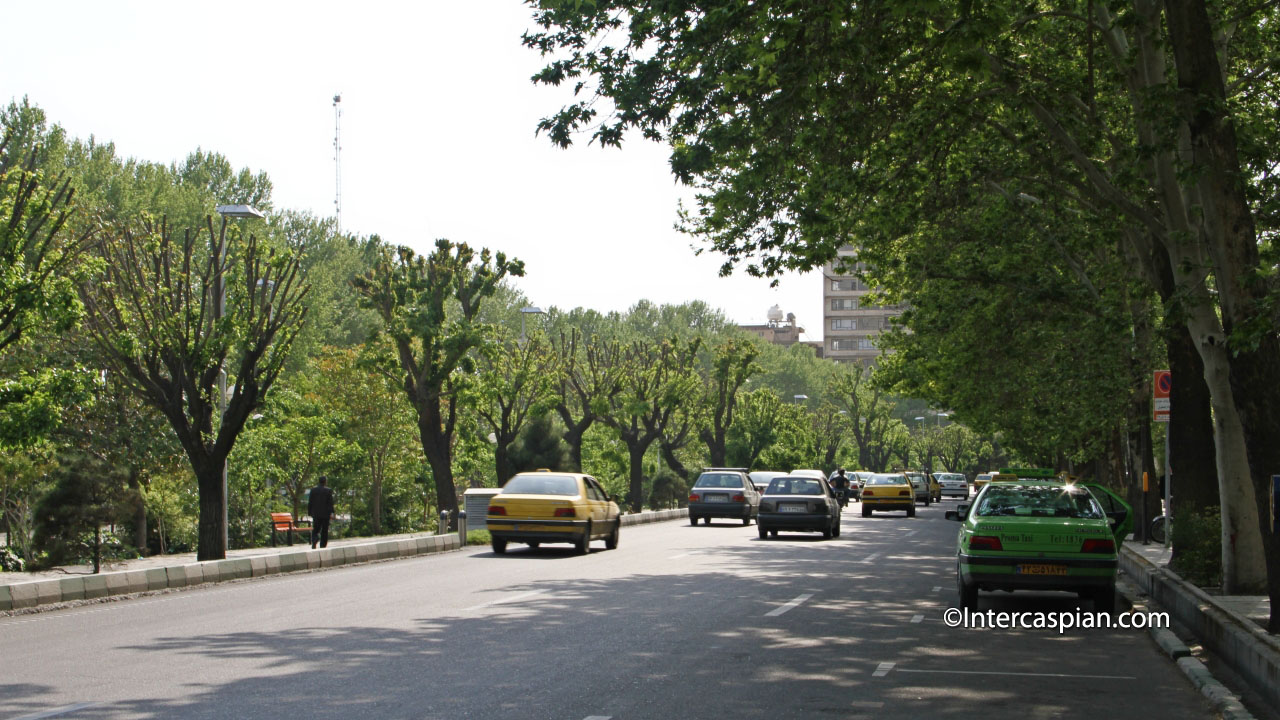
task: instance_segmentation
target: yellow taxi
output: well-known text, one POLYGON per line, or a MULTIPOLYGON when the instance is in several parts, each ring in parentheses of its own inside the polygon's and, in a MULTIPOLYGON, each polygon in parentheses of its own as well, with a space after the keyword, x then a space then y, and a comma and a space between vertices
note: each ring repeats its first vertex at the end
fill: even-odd
POLYGON ((991 481, 992 477, 998 473, 994 471, 983 473, 976 475, 973 485, 975 494, 991 481))
POLYGON ((861 510, 863 517, 870 517, 875 510, 905 510, 908 517, 915 517, 915 492, 908 476, 901 471, 891 473, 875 473, 868 476, 862 489, 861 510))
POLYGON ((500 492, 490 500, 486 517, 493 553, 504 554, 509 542, 522 542, 535 549, 543 543, 571 543, 578 554, 586 554, 591 540, 604 539, 608 550, 618 547, 621 520, 619 507, 608 495, 596 479, 586 474, 540 470, 517 474, 507 481, 500 492))

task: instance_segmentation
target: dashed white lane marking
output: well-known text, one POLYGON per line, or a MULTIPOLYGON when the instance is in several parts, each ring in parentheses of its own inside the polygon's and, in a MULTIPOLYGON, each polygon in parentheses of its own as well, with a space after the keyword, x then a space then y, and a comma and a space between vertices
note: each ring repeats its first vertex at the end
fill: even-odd
POLYGON ((899 668, 896 672, 905 673, 974 675, 988 675, 1012 677, 1034 677, 1080 679, 1125 680, 1137 680, 1135 676, 1120 676, 1050 673, 1007 672, 991 671, 934 670, 908 669, 899 668))
POLYGON ((686 557, 695 554, 694 552, 688 552, 679 554, 666 558, 669 560, 674 560, 686 557))
POLYGON ((873 553, 867 557, 862 560, 861 563, 869 563, 873 561, 880 556, 881 553, 873 553))
POLYGON ((583 720, 611 720, 612 716, 589 716, 583 720))
POLYGON ((798 606, 809 599, 813 597, 813 594, 809 593, 800 595, 787 603, 766 613, 765 617, 774 617, 779 616, 798 606))
POLYGON ((924 615, 920 614, 916 614, 911 618, 910 622, 914 624, 922 623, 924 619, 924 615))
POLYGON ((943 589, 942 586, 935 586, 932 588, 932 592, 939 592, 943 589))
POLYGON ((876 709, 883 708, 885 704, 883 701, 852 701, 851 706, 855 708, 866 709, 876 709))
POLYGON ((23 715, 13 720, 37 720, 45 718, 49 718, 70 713, 83 709, 99 705, 102 703, 81 703, 73 705, 66 706, 45 711, 33 714, 23 715))
POLYGON ((883 677, 893 670, 895 663, 891 662, 882 662, 877 666, 876 670, 872 673, 872 677, 883 677))
POLYGON ((474 606, 471 610, 478 610, 500 605, 512 603, 535 596, 545 594, 546 590, 535 590, 530 592, 520 593, 515 595, 497 599, 489 602, 474 606))
POLYGON ((906 533, 905 533, 904 537, 910 537, 917 533, 919 531, 917 530, 912 530, 906 533))

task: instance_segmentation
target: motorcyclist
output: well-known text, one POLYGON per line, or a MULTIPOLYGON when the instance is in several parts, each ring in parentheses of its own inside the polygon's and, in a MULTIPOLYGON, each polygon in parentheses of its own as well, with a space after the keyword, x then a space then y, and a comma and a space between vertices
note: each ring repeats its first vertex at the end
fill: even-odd
POLYGON ((847 506, 850 498, 850 481, 845 473, 845 469, 842 467, 837 469, 836 473, 832 478, 831 484, 839 496, 840 500, 840 504, 842 508, 847 506))

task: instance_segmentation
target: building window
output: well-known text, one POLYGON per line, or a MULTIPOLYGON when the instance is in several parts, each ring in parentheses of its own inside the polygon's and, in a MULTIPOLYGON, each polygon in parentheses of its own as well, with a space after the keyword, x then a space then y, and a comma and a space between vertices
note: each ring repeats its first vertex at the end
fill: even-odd
POLYGON ((858 309, 858 298, 839 298, 831 300, 831 311, 854 310, 858 309))
POLYGON ((831 330, 835 331, 848 330, 858 330, 858 319, 854 318, 833 318, 831 321, 831 330))
POLYGON ((857 341, 858 345, 858 349, 863 350, 875 350, 875 345, 873 339, 869 338, 864 338, 857 341))
POLYGON ((846 291, 867 290, 866 286, 856 279, 848 278, 846 279, 833 279, 831 282, 831 291, 846 291))

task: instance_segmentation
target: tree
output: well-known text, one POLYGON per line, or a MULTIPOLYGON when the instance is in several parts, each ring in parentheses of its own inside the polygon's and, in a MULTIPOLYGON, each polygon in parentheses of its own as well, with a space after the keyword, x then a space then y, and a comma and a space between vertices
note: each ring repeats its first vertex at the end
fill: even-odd
POLYGON ((641 512, 644 503, 643 482, 643 458, 650 445, 660 437, 695 386, 696 379, 693 369, 700 343, 697 339, 688 343, 673 338, 657 342, 639 340, 630 344, 622 353, 621 391, 612 397, 606 410, 598 419, 615 430, 628 449, 630 470, 629 477, 628 503, 632 512, 641 512))
POLYGON ((90 456, 74 453, 65 453, 59 458, 54 487, 40 501, 35 510, 35 543, 47 552, 52 564, 68 564, 88 556, 92 561, 95 573, 100 572, 104 545, 102 526, 121 520, 128 514, 127 506, 132 504, 123 473, 90 456))
POLYGON ((0 143, 0 446, 27 447, 52 431, 60 422, 62 408, 85 397, 89 377, 73 368, 43 367, 39 364, 19 366, 12 357, 16 350, 35 333, 62 333, 78 325, 84 312, 76 293, 76 283, 90 277, 92 265, 80 262, 83 250, 89 239, 89 234, 73 235, 66 226, 74 207, 71 180, 63 174, 49 180, 38 167, 36 149, 19 147, 7 127, 0 143))
POLYGON ((501 487, 516 471, 508 453, 520 431, 529 420, 550 409, 555 401, 555 357, 543 334, 537 331, 522 342, 517 342, 512 338, 486 348, 481 352, 478 380, 471 393, 475 400, 472 406, 492 434, 497 483, 501 487))
POLYGON ((394 250, 384 245, 374 268, 352 281, 366 306, 375 310, 382 321, 382 330, 395 346, 404 390, 417 415, 419 437, 433 478, 438 506, 456 518, 458 503, 452 467, 454 433, 458 420, 457 397, 475 368, 474 351, 484 345, 493 331, 476 319, 484 300, 495 293, 498 285, 507 275, 523 276, 523 262, 483 248, 478 255, 468 245, 439 238, 432 253, 421 257, 405 246, 394 250))
POLYGON ((168 224, 144 220, 138 232, 126 225, 103 233, 94 247, 106 268, 104 280, 81 285, 81 296, 88 311, 86 329, 104 359, 136 395, 163 414, 176 435, 196 476, 200 502, 198 560, 224 559, 226 551, 224 474, 227 460, 248 417, 260 407, 288 357, 292 343, 303 324, 307 286, 298 272, 302 247, 276 252, 253 237, 228 247, 225 222, 215 235, 211 216, 207 218, 208 248, 199 243, 199 234, 188 229, 176 243, 168 224), (219 373, 230 363, 233 382, 223 412, 219 413, 219 373), (220 289, 226 283, 226 313, 215 312, 224 302, 220 289))
POLYGON ((622 390, 620 358, 621 346, 616 342, 608 342, 603 334, 585 334, 575 327, 561 334, 556 350, 558 361, 558 389, 555 409, 565 427, 564 438, 570 449, 571 468, 578 471, 583 469, 582 447, 585 436, 604 410, 622 390))
POLYGON ((713 351, 711 371, 704 383, 704 391, 710 408, 709 415, 710 422, 699 430, 700 439, 707 445, 710 465, 716 467, 726 467, 728 429, 732 426, 740 389, 760 367, 755 361, 759 353, 758 348, 752 342, 731 338, 716 346, 713 351))
POLYGON ((745 393, 742 397, 734 424, 730 426, 727 435, 727 461, 733 465, 754 469, 761 469, 757 464, 763 453, 778 441, 783 415, 783 404, 772 391, 763 388, 745 393))

